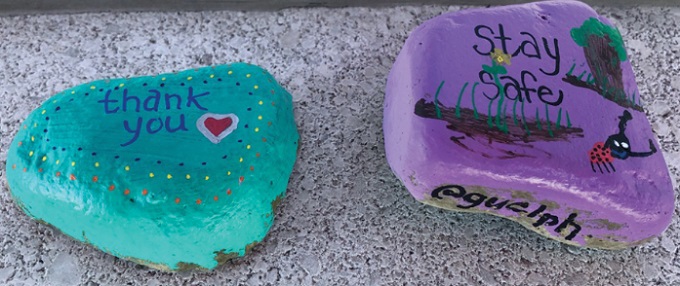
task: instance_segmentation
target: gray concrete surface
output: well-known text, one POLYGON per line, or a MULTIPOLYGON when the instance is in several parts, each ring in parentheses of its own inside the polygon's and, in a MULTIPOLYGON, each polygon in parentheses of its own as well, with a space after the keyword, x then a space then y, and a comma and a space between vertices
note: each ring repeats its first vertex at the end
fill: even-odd
MULTIPOLYGON (((0 132, 0 183, 0 284, 23 285, 505 285, 680 285, 680 222, 677 217, 662 237, 642 246, 622 251, 599 251, 574 248, 544 238, 508 220, 480 214, 461 214, 438 209, 415 202, 392 174, 384 158, 381 124, 384 84, 391 65, 409 31, 428 18, 462 7, 423 6, 373 9, 361 8, 331 9, 293 9, 276 12, 131 13, 0 17, 0 132), (27 218, 11 201, 4 176, 6 150, 22 119, 42 101, 62 89, 96 79, 151 74, 234 61, 252 62, 270 70, 294 96, 296 117, 301 131, 301 149, 286 198, 277 212, 277 219, 268 237, 249 255, 207 273, 163 273, 124 261, 72 240, 58 232, 27 218)), ((680 105, 680 8, 598 8, 619 26, 627 45, 650 116, 673 175, 676 195, 680 181, 679 109, 680 105)))
MULTIPOLYGON (((193 11, 216 10, 275 10, 284 8, 299 7, 384 7, 398 5, 416 5, 429 4, 452 5, 502 5, 531 2, 533 0, 0 0, 0 15, 38 14, 43 13, 72 13, 95 12, 134 11, 193 11)), ((677 0, 582 0, 592 5, 614 5, 618 6, 625 5, 665 6, 678 6, 677 0)))

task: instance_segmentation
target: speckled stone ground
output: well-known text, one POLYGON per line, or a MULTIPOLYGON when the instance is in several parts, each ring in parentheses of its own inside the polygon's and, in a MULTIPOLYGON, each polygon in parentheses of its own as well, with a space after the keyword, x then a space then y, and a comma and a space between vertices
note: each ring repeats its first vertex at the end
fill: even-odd
MULTIPOLYGON (((676 217, 662 237, 640 247, 616 252, 578 249, 543 238, 510 221, 486 215, 453 213, 417 203, 393 176, 385 160, 381 127, 384 87, 388 71, 409 31, 428 18, 462 7, 425 6, 421 7, 322 9, 292 9, 276 12, 129 13, 6 17, 0 19, 0 113, 1 117, 0 178, 0 284, 23 285, 487 285, 680 285, 680 220, 676 217), (50 95, 68 87, 95 79, 143 75, 236 61, 252 62, 270 70, 294 96, 296 116, 301 133, 301 150, 288 191, 269 236, 249 256, 233 261, 209 273, 162 273, 107 255, 27 218, 11 201, 4 174, 7 147, 24 117, 50 95)), ((676 187, 680 184, 680 96, 680 8, 596 8, 618 25, 627 44, 652 124, 659 138, 676 187)))

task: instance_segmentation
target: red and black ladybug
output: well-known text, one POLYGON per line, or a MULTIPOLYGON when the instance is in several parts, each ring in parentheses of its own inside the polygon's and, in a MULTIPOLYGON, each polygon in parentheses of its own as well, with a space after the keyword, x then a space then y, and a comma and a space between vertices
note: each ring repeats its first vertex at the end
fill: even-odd
POLYGON ((619 132, 613 135, 609 136, 605 142, 597 142, 589 152, 589 157, 593 172, 597 172, 595 168, 596 164, 601 173, 603 173, 602 165, 607 172, 617 171, 612 163, 615 159, 625 160, 629 157, 646 157, 658 152, 651 139, 649 141, 649 145, 650 151, 646 152, 635 152, 631 151, 630 142, 625 133, 627 122, 632 119, 632 115, 627 110, 624 111, 622 116, 619 116, 619 132))

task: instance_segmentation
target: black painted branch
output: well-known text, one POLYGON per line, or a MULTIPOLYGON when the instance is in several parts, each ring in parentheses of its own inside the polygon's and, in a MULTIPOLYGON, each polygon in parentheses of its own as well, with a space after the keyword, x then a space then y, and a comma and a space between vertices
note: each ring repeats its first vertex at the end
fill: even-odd
MULTIPOLYGON (((586 88, 592 90, 601 95, 602 95, 602 89, 594 84, 590 84, 577 78, 576 76, 572 75, 566 75, 562 80, 568 83, 578 87, 586 88)), ((645 110, 639 105, 637 105, 627 100, 617 100, 610 95, 606 96, 603 95, 603 98, 610 101, 615 103, 620 106, 626 108, 630 108, 639 111, 643 112, 645 110)))
MULTIPOLYGON (((523 122, 516 126, 513 122, 513 118, 506 116, 504 120, 508 123, 508 132, 504 132, 496 127, 489 127, 487 121, 488 115, 482 114, 478 114, 478 118, 475 118, 473 110, 468 108, 460 108, 460 116, 456 115, 455 108, 449 108, 439 105, 441 113, 441 118, 437 117, 434 103, 420 99, 415 106, 415 114, 421 117, 442 120, 448 122, 447 128, 469 137, 486 137, 490 141, 508 144, 517 144, 540 141, 568 141, 574 137, 583 137, 583 132, 582 128, 561 126, 554 129, 555 123, 549 122, 553 127, 552 136, 546 128, 538 129, 536 121, 531 120, 527 120, 526 127, 530 130, 528 135, 523 122)), ((548 126, 548 122, 544 120, 540 121, 541 126, 548 126)))
POLYGON ((576 76, 572 75, 567 75, 562 79, 565 83, 566 82, 575 86, 590 89, 594 91, 599 94, 603 93, 602 92, 601 88, 593 84, 590 84, 584 81, 577 78, 576 76))

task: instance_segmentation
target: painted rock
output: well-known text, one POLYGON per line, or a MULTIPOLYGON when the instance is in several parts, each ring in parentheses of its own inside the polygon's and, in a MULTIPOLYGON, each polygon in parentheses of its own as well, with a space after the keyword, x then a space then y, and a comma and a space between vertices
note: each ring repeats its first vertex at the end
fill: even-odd
POLYGON ((410 34, 391 71, 387 82, 384 118, 385 147, 390 167, 419 202, 451 210, 488 213, 510 219, 542 235, 568 244, 595 248, 614 249, 634 246, 661 234, 670 223, 674 208, 674 196, 668 170, 646 117, 629 59, 619 31, 584 3, 570 2, 545 2, 445 14, 425 22, 410 34))
POLYGON ((211 269, 231 258, 241 256, 264 237, 273 223, 274 209, 284 194, 296 158, 298 135, 293 116, 291 96, 264 70, 256 66, 239 63, 153 76, 95 81, 66 90, 50 98, 28 116, 11 144, 7 161, 7 178, 14 200, 31 217, 53 226, 70 236, 116 256, 162 270, 211 269))

